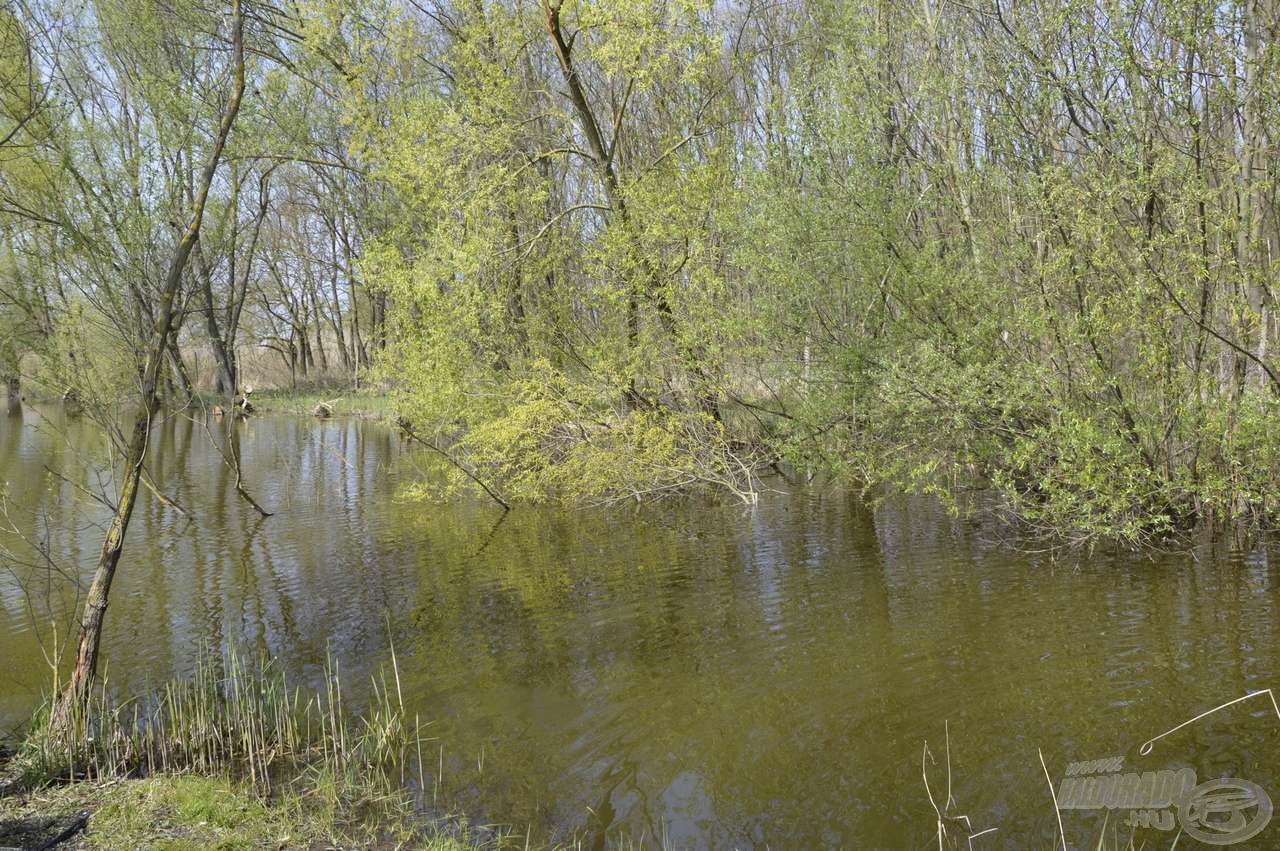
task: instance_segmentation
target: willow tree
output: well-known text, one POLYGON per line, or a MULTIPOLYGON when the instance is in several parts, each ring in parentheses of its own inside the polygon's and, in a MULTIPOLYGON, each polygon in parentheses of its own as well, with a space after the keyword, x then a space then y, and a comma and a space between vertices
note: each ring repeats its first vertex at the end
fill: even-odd
POLYGON ((54 714, 54 725, 68 724, 74 707, 87 699, 96 674, 100 643, 112 582, 120 559, 147 454, 153 422, 159 408, 161 370, 168 354, 177 299, 191 253, 198 242, 210 192, 245 90, 244 12, 239 0, 232 0, 229 28, 229 58, 225 70, 228 78, 223 105, 211 134, 181 226, 175 237, 152 314, 154 318, 138 378, 137 405, 128 433, 117 499, 86 599, 78 637, 75 666, 54 714))
POLYGON ((774 139, 756 138, 738 261, 758 292, 770 293, 771 338, 793 353, 812 341, 811 368, 787 371, 800 403, 781 449, 800 464, 843 467, 864 482, 954 494, 965 481, 992 484, 1016 517, 1085 539, 1103 535, 1141 541, 1200 521, 1274 517, 1279 459, 1274 307, 1276 187, 1268 151, 1277 131, 1275 10, 1259 3, 1209 5, 1075 2, 1054 6, 972 8, 926 3, 806 4, 791 39, 766 55, 786 69, 785 82, 763 109, 774 139))
MULTIPOLYGON (((716 217, 733 195, 731 125, 735 111, 734 64, 722 51, 723 20, 700 3, 632 3, 468 3, 436 16, 398 8, 378 32, 392 34, 364 67, 389 68, 401 82, 385 103, 369 104, 363 79, 352 82, 349 97, 359 119, 354 154, 387 189, 388 226, 367 244, 362 269, 372 284, 390 295, 386 372, 413 427, 467 470, 514 498, 564 497, 603 500, 668 493, 694 482, 715 482, 751 499, 754 460, 738 457, 723 421, 726 326, 716 321, 728 292, 716 217)), ((355 17, 334 24, 350 44, 373 42, 355 17)))
POLYGON ((42 350, 51 330, 50 302, 41 270, 52 250, 37 210, 43 205, 43 200, 59 190, 45 151, 40 146, 53 130, 50 90, 35 49, 37 22, 21 18, 14 8, 0 9, 0 228, 4 232, 0 242, 0 375, 10 407, 18 403, 20 388, 20 367, 24 353, 42 350))

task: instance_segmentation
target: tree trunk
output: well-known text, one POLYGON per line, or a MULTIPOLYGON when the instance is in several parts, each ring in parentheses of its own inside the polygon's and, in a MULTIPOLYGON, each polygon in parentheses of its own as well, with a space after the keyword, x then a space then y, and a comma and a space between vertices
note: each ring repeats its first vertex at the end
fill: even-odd
POLYGON ((357 371, 357 384, 359 367, 369 365, 368 357, 361 333, 359 310, 359 295, 353 269, 353 254, 348 240, 344 234, 343 241, 343 267, 346 271, 351 327, 350 339, 351 345, 352 361, 357 371))
MULTIPOLYGON (((618 221, 632 245, 642 279, 641 292, 655 307, 660 325, 677 348, 693 386, 692 395, 698 408, 718 423, 721 419, 711 377, 707 373, 695 347, 683 339, 676 316, 662 280, 663 272, 650 258, 645 247, 639 242, 614 164, 617 147, 617 129, 612 140, 606 140, 574 63, 572 51, 575 36, 565 37, 560 16, 563 0, 543 0, 545 26, 556 54, 569 99, 578 118, 578 125, 586 139, 612 213, 616 213, 618 221)), ((636 286, 634 282, 628 295, 628 336, 634 348, 638 339, 639 319, 636 286)), ((633 407, 639 402, 636 377, 631 375, 623 392, 628 404, 633 407)), ((615 117, 615 128, 620 124, 620 111, 615 117)))
POLYGON ((171 335, 168 342, 168 350, 171 368, 184 398, 188 400, 192 398, 194 391, 189 371, 183 358, 175 335, 171 335))
POLYGON ((236 391, 237 378, 233 352, 227 344, 218 325, 214 304, 212 288, 212 275, 198 241, 193 251, 207 332, 215 361, 215 391, 220 396, 233 396, 236 391))
POLYGON ((296 332, 298 344, 299 354, 299 363, 301 368, 301 372, 304 377, 309 376, 310 372, 314 369, 314 356, 311 350, 310 340, 305 325, 296 332))
POLYGON ((340 258, 338 252, 336 230, 336 221, 330 233, 330 247, 333 264, 330 281, 331 309, 329 313, 330 323, 334 331, 342 368, 347 373, 351 373, 351 358, 347 348, 340 302, 339 287, 339 281, 340 258))
POLYGON ((376 351, 383 351, 386 347, 385 323, 386 319, 386 293, 379 291, 374 297, 372 324, 373 345, 376 351))
POLYGON ((311 290, 311 297, 315 320, 315 350, 319 357, 319 364, 322 375, 327 373, 329 368, 327 355, 323 341, 323 318, 321 308, 321 295, 315 290, 311 290))
POLYGON ((233 88, 201 177, 201 182, 188 225, 174 249, 161 293, 142 373, 139 404, 132 424, 124 457, 124 475, 114 513, 104 540, 92 582, 85 602, 78 640, 75 666, 65 691, 60 697, 51 718, 54 730, 68 731, 74 707, 83 706, 90 693, 96 674, 102 630, 112 582, 121 554, 147 452, 152 422, 159 406, 158 387, 173 325, 174 303, 188 259, 198 238, 208 194, 232 125, 238 112, 245 85, 243 34, 243 14, 239 0, 232 0, 234 65, 233 88))

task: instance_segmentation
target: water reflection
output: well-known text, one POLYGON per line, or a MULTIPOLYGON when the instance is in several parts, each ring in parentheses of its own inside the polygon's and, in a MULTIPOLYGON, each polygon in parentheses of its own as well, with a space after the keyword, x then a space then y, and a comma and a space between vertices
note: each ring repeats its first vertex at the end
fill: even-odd
MULTIPOLYGON (((112 682, 121 690, 141 688, 149 681, 189 669, 196 648, 202 641, 219 648, 238 645, 261 651, 305 675, 315 675, 328 646, 339 659, 379 660, 387 643, 383 612, 393 614, 403 608, 411 562, 400 562, 400 569, 375 569, 389 497, 383 468, 396 452, 396 438, 385 430, 367 431, 354 422, 315 425, 302 419, 255 420, 237 427, 246 479, 258 500, 281 513, 264 521, 235 496, 233 473, 211 441, 223 435, 199 417, 173 415, 157 426, 148 470, 167 495, 191 516, 142 491, 116 582, 104 642, 112 682)), ((113 493, 107 465, 107 445, 87 422, 29 408, 24 418, 6 420, 0 439, 10 518, 27 540, 7 536, 7 569, 0 578, 0 650, 16 664, 5 665, 0 714, 7 723, 19 718, 50 678, 39 647, 51 647, 53 623, 64 642, 78 611, 76 589, 46 568, 51 564, 88 579, 96 557, 107 512, 89 492, 113 493)))
MULTIPOLYGON (((116 687, 131 690, 190 666, 198 642, 261 649, 303 681, 316 682, 327 651, 339 661, 354 687, 397 645, 406 695, 437 736, 429 770, 446 805, 555 839, 664 838, 678 847, 925 847, 935 827, 920 775, 923 740, 939 759, 930 777, 945 777, 943 725, 951 732, 953 794, 978 827, 1000 827, 981 847, 1019 848, 1050 841, 1057 828, 1036 750, 1058 774, 1068 761, 1124 755, 1130 765, 1245 776, 1280 796, 1276 728, 1259 706, 1240 706, 1163 742, 1152 758, 1137 757, 1138 744, 1199 711, 1275 681, 1279 637, 1274 550, 1061 562, 1012 554, 984 524, 950 518, 926 500, 897 500, 873 512, 843 492, 803 491, 769 497, 755 510, 687 503, 624 513, 521 508, 503 517, 481 503, 438 506, 397 500, 396 483, 420 463, 389 429, 355 420, 258 417, 238 427, 246 484, 274 517, 263 520, 241 501, 203 420, 175 416, 158 426, 151 472, 191 518, 144 493, 120 570, 104 645, 116 687)), ((14 518, 30 541, 46 542, 54 562, 87 572, 96 556, 102 509, 72 484, 94 483, 108 447, 87 425, 30 410, 0 423, 0 459, 14 518)), ((53 622, 71 623, 75 589, 40 566, 38 551, 11 535, 4 540, 19 561, 0 582, 0 717, 12 723, 28 710, 47 677, 39 649, 53 622)), ((1070 838, 1081 846, 1101 827, 1101 814, 1070 815, 1070 838)))

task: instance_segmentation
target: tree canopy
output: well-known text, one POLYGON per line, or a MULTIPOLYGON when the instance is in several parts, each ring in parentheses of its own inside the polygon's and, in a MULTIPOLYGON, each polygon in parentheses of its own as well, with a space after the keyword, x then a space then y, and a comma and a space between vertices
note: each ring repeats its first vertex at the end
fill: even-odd
MULTIPOLYGON (((1276 303, 1279 11, 1271 4, 1080 0, 1034 3, 629 0, 300 0, 286 5, 244 0, 246 96, 211 185, 206 220, 176 296, 175 333, 161 375, 175 399, 205 384, 236 393, 250 352, 268 352, 295 383, 323 376, 374 383, 393 395, 406 427, 449 459, 446 491, 480 482, 503 501, 558 499, 604 503, 708 489, 751 502, 768 468, 841 475, 863 486, 924 490, 949 499, 973 484, 994 488, 1013 516, 1051 530, 1140 541, 1204 520, 1275 519, 1280 463, 1276 303)), ((138 389, 165 271, 229 93, 228 3, 15 1, 0 20, 0 367, 107 404, 138 389)))

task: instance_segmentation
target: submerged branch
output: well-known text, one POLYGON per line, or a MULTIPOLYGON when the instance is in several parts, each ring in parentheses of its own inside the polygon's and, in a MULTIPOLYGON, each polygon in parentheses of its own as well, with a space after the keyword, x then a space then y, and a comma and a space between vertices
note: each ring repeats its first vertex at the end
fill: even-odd
POLYGON ((432 441, 425 439, 414 430, 411 423, 407 419, 399 418, 397 424, 401 431, 412 440, 437 453, 481 488, 496 503, 505 511, 509 511, 511 506, 492 489, 474 472, 432 441))

